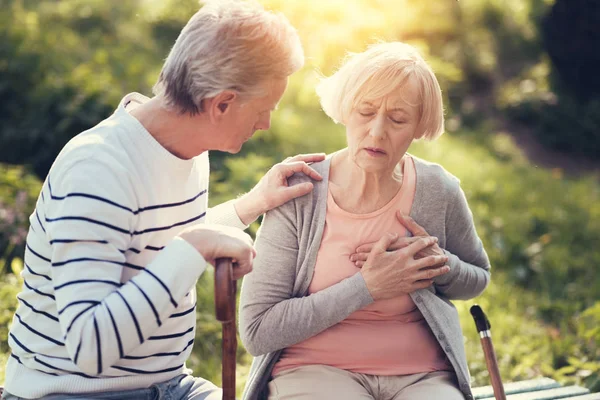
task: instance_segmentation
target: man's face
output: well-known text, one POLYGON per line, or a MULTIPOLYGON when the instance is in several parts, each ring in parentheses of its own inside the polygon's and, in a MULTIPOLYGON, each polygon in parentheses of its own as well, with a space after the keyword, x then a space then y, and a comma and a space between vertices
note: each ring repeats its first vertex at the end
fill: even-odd
POLYGON ((243 144, 252 137, 257 130, 269 130, 271 122, 271 114, 276 108, 287 86, 288 78, 281 79, 273 79, 266 82, 264 86, 265 95, 261 97, 256 97, 243 100, 239 98, 230 103, 227 117, 223 119, 217 128, 216 134, 219 136, 221 144, 219 150, 231 153, 235 153, 239 152, 243 144))

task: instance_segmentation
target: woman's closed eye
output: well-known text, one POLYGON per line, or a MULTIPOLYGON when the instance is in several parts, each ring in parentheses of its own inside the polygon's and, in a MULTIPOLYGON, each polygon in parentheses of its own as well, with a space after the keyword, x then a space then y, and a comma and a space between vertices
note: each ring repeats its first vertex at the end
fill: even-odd
POLYGON ((403 119, 390 118, 390 119, 394 124, 398 124, 398 125, 406 123, 407 121, 403 119))
POLYGON ((370 111, 359 111, 359 114, 364 117, 370 117, 376 114, 374 113, 376 112, 370 111))

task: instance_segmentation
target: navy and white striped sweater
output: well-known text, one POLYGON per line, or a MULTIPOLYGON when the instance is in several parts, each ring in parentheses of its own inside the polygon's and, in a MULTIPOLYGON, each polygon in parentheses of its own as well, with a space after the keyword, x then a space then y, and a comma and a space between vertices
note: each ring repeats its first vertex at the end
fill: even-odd
MULTIPOLYGON (((113 115, 95 127, 77 136, 67 144, 51 168, 31 217, 24 260, 24 288, 18 296, 19 304, 9 335, 11 353, 6 372, 6 390, 19 397, 32 398, 54 393, 74 393, 141 388, 186 372, 185 362, 191 352, 195 333, 195 283, 206 267, 204 259, 191 245, 176 236, 183 228, 206 221, 209 165, 207 152, 191 160, 181 160, 164 149, 125 108, 125 104, 135 105, 148 99, 138 94, 131 94, 125 97, 113 115)), ((224 223, 244 228, 230 202, 212 209, 209 215, 211 222, 224 223)))

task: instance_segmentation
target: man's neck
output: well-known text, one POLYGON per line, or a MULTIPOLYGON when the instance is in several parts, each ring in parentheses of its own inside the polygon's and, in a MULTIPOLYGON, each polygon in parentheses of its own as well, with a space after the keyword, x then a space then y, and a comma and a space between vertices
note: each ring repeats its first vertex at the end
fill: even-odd
POLYGON ((153 98, 129 111, 130 115, 137 119, 157 142, 173 155, 181 159, 190 159, 208 150, 203 148, 199 149, 195 146, 190 145, 190 138, 195 138, 194 142, 199 142, 202 130, 198 126, 200 122, 191 116, 178 114, 165 108, 158 97, 153 98))

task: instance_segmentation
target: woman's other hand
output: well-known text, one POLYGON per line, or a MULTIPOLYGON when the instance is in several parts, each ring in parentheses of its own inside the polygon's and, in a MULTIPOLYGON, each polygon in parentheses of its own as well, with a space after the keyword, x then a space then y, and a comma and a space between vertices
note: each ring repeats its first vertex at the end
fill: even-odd
MULTIPOLYGON (((403 248, 415 242, 420 237, 427 237, 429 236, 425 229, 419 225, 409 216, 404 215, 400 211, 396 211, 396 216, 398 220, 413 236, 411 237, 401 237, 391 244, 387 250, 392 251, 403 248)), ((362 267, 367 259, 376 242, 371 242, 360 246, 357 248, 355 253, 350 255, 350 260, 358 267, 362 267)), ((439 246, 437 242, 418 252, 414 257, 418 259, 433 255, 444 255, 443 251, 439 246)))
POLYGON ((436 237, 420 237, 408 245, 400 249, 389 251, 388 249, 399 239, 398 234, 386 234, 377 242, 373 246, 360 272, 370 293, 374 300, 382 300, 400 296, 431 286, 434 278, 449 271, 449 267, 445 264, 449 259, 444 255, 431 255, 421 258, 416 258, 416 254, 438 242, 436 237))
MULTIPOLYGON (((396 216, 399 222, 415 237, 428 237, 429 235, 427 231, 421 226, 411 217, 400 212, 400 211, 396 211, 396 216)), ((445 254, 436 241, 436 244, 432 245, 427 254, 432 254, 443 255, 445 254)))

